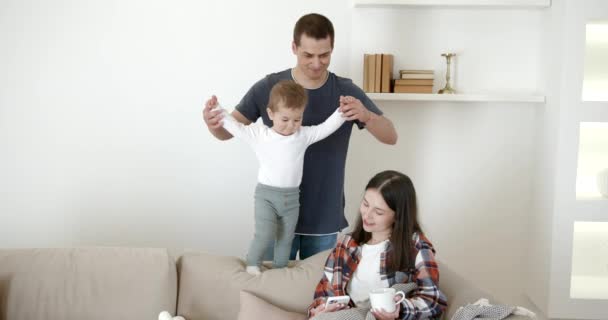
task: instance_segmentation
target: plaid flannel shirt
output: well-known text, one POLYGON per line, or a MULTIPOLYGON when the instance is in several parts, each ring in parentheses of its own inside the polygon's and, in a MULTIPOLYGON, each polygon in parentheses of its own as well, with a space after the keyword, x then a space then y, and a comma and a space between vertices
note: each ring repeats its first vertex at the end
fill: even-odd
MULTIPOLYGON (((415 255, 415 267, 405 272, 397 272, 389 273, 387 267, 389 263, 389 257, 387 253, 393 249, 389 241, 385 251, 381 255, 379 274, 386 287, 390 287, 396 283, 402 283, 415 282, 419 287, 402 302, 399 318, 406 320, 438 318, 447 306, 447 298, 438 288, 439 274, 438 267, 434 257, 435 251, 429 240, 422 234, 415 234, 413 239, 415 243, 413 251, 415 255)), ((327 297, 347 295, 346 288, 356 269, 361 258, 361 246, 353 240, 350 235, 345 235, 338 243, 327 259, 323 276, 316 288, 313 302, 308 309, 310 315, 310 310, 325 302, 327 297)), ((351 307, 354 306, 351 300, 351 307)))

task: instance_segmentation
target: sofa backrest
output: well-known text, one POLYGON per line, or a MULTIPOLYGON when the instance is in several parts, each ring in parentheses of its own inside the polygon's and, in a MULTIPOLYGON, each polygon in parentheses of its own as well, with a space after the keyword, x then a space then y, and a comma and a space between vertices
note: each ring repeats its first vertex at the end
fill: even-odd
MULTIPOLYGON (((180 279, 178 298, 178 314, 189 320, 204 320, 237 319, 239 308, 239 291, 245 290, 285 310, 304 314, 312 300, 315 288, 321 277, 324 264, 329 253, 329 249, 303 261, 296 261, 292 268, 264 271, 261 276, 254 277, 245 272, 245 263, 240 258, 201 253, 184 253, 178 261, 178 271, 180 279)), ((489 298, 494 301, 490 296, 451 270, 439 261, 440 275, 440 288, 448 298, 448 308, 443 317, 449 320, 459 307, 468 303, 472 303, 481 298, 489 298)))
POLYGON ((177 275, 175 264, 164 249, 108 248, 75 248, 71 249, 16 249, 0 250, 0 320, 54 320, 111 319, 146 320, 157 319, 160 311, 167 310, 172 312, 176 311, 177 275))
POLYGON ((302 261, 290 262, 290 268, 274 269, 263 272, 260 276, 253 276, 245 272, 245 262, 237 257, 221 256, 203 253, 184 253, 178 261, 179 285, 177 314, 184 316, 188 320, 216 320, 236 319, 239 311, 239 294, 241 290, 245 290, 285 310, 295 312, 304 313, 312 301, 314 290, 322 275, 322 270, 330 250, 327 250, 302 261))
MULTIPOLYGON (((184 316, 189 320, 237 319, 239 310, 239 291, 245 290, 287 311, 304 313, 311 302, 314 289, 322 275, 322 270, 329 251, 325 251, 302 261, 291 262, 290 268, 269 270, 256 277, 245 272, 245 264, 240 258, 196 252, 184 252, 176 265, 165 249, 109 248, 75 248, 71 249, 20 249, 0 250, 0 320, 91 319, 113 319, 144 320, 157 319, 159 311, 164 310, 184 316), (178 269, 179 273, 179 294, 178 289, 178 269)), ((444 319, 449 319, 460 306, 474 302, 480 298, 492 298, 440 262, 440 288, 448 296, 449 306, 444 319)))
POLYGON ((452 270, 445 264, 438 262, 440 274, 439 282, 439 286, 441 290, 446 296, 448 300, 448 307, 444 315, 444 319, 450 319, 453 315, 460 307, 470 303, 473 303, 482 298, 486 298, 490 300, 492 304, 500 304, 500 302, 495 300, 492 296, 475 286, 471 281, 467 280, 452 270))

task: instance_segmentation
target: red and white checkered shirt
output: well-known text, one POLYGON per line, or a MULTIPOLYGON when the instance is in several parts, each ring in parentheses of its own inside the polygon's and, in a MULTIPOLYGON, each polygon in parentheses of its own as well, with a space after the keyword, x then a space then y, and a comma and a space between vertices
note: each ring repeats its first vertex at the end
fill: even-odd
MULTIPOLYGON (((404 283, 415 282, 418 288, 409 295, 401 304, 400 319, 411 320, 436 318, 440 316, 447 306, 447 298, 438 288, 439 272, 435 257, 435 251, 429 240, 422 233, 413 236, 414 244, 415 264, 414 269, 389 273, 388 268, 390 256, 386 254, 394 249, 390 242, 386 245, 386 250, 381 254, 379 275, 387 288, 397 283, 404 283)), ((349 235, 344 235, 330 254, 326 262, 324 275, 315 289, 314 300, 308 309, 310 315, 310 310, 325 302, 326 298, 333 296, 347 295, 346 288, 356 269, 361 258, 361 246, 349 235)))

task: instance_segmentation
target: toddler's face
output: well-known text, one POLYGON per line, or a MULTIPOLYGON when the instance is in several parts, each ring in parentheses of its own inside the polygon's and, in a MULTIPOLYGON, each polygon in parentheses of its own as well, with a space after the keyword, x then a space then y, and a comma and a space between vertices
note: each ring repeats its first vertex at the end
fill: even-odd
POLYGON ((273 122, 272 129, 276 132, 282 135, 287 136, 291 135, 298 131, 301 127, 304 110, 304 108, 296 108, 298 109, 284 107, 283 102, 280 102, 277 107, 275 111, 268 109, 268 113, 269 117, 273 122))

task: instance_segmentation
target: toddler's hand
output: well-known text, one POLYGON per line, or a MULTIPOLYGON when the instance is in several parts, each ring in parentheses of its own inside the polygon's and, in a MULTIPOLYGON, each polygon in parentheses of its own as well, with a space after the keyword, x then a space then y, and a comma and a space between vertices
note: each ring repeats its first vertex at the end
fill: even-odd
POLYGON ((211 129, 216 129, 222 126, 221 120, 223 116, 222 111, 219 107, 219 104, 215 95, 213 95, 210 99, 206 101, 205 106, 203 110, 203 118, 206 125, 211 129))

